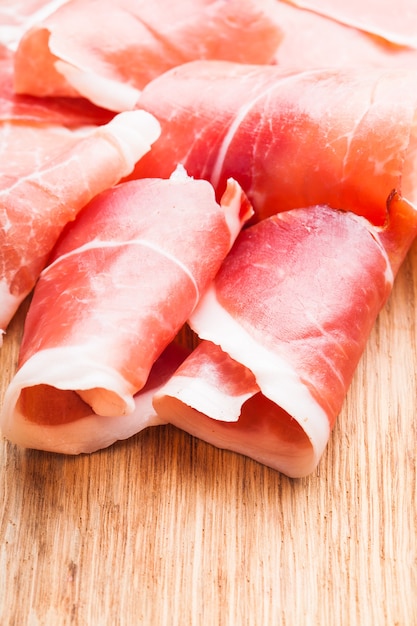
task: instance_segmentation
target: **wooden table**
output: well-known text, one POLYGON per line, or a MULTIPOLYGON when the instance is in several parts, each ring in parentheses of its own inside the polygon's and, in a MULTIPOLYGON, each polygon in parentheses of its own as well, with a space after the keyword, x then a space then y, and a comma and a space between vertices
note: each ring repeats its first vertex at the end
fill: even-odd
MULTIPOLYGON (((146 624, 152 626, 311 626, 417 626, 417 494, 416 490, 417 290, 417 245, 414 245, 399 275, 392 297, 377 321, 318 472, 304 479, 292 480, 243 457, 211 447, 171 427, 154 428, 91 456, 68 457, 21 449, 1 440, 0 597, 0 625, 5 626, 129 626, 146 624)), ((10 327, 0 356, 1 397, 14 370, 23 316, 22 310, 10 327)))

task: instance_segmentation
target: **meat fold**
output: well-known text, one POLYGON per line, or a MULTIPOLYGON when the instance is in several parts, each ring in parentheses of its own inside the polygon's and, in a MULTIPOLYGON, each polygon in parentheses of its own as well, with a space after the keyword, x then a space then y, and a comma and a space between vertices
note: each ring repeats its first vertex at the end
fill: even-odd
POLYGON ((36 286, 26 319, 19 360, 19 367, 6 392, 0 422, 3 434, 12 441, 24 446, 69 453, 89 452, 135 432, 148 425, 149 420, 135 412, 135 394, 144 388, 153 365, 178 333, 213 279, 244 223, 252 214, 252 209, 237 183, 231 179, 220 204, 216 202, 213 189, 208 182, 190 179, 181 167, 168 179, 146 179, 119 184, 94 198, 73 223, 66 228, 36 286), (104 435, 98 426, 101 422, 99 416, 103 417, 104 435))
POLYGON ((417 200, 417 123, 417 70, 351 67, 301 70, 276 66, 249 65, 216 61, 195 61, 173 69, 147 85, 140 98, 140 106, 152 113, 161 123, 161 135, 150 153, 138 163, 134 176, 143 177, 151 175, 165 176, 176 163, 182 163, 191 176, 208 179, 220 194, 229 176, 239 182, 252 204, 258 220, 288 209, 325 204, 362 215, 378 226, 384 224, 387 200, 394 189, 414 204, 417 200))
POLYGON ((135 106, 140 91, 149 81, 171 68, 191 60, 208 58, 229 60, 239 62, 266 63, 271 62, 281 37, 281 32, 273 17, 276 0, 181 0, 174 3, 169 0, 150 2, 146 0, 71 0, 44 19, 39 21, 23 35, 16 50, 15 69, 15 88, 18 93, 28 93, 33 95, 84 96, 96 104, 118 112, 131 109, 135 106))
POLYGON ((74 129, 89 125, 100 125, 109 122, 115 114, 105 109, 95 106, 88 100, 84 98, 42 97, 15 93, 13 82, 13 53, 0 45, 0 123, 6 122, 34 124, 45 124, 44 131, 55 124, 74 129))
POLYGON ((243 230, 212 284, 201 299, 188 323, 202 341, 154 397, 154 408, 161 418, 214 445, 241 453, 293 477, 302 477, 314 471, 320 460, 377 316, 390 295, 395 275, 417 232, 417 210, 394 193, 389 202, 385 225, 377 228, 360 216, 321 205, 279 213, 243 230))
POLYGON ((137 110, 118 114, 107 124, 70 129, 58 124, 49 124, 41 120, 36 123, 32 121, 6 122, 0 124, 1 148, 3 166, 0 178, 0 333, 4 331, 22 301, 32 290, 62 230, 94 196, 115 184, 132 171, 137 160, 148 150, 159 135, 160 127, 155 118, 147 112, 137 110))

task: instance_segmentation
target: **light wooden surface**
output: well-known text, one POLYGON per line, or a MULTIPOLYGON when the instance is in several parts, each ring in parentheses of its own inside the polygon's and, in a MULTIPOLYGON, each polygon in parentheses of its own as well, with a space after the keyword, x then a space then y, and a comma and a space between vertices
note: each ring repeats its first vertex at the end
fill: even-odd
MULTIPOLYGON (((67 457, 17 449, 2 439, 0 457, 0 542, 0 625, 5 626, 48 625, 117 626, 145 625, 260 626, 417 626, 417 495, 416 491, 417 299, 417 245, 413 247, 399 275, 393 295, 378 320, 317 474, 294 481, 240 456, 213 448, 169 426, 150 430, 91 456, 67 457)), ((10 329, 1 353, 1 395, 14 369, 22 318, 19 314, 10 329)))

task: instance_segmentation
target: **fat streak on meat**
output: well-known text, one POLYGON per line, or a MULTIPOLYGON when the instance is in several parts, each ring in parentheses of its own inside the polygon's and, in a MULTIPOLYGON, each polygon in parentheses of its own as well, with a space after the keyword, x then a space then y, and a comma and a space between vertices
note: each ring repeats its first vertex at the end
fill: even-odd
POLYGON ((173 69, 153 81, 143 90, 139 105, 156 116, 162 125, 161 137, 135 170, 135 176, 166 175, 177 162, 183 163, 190 175, 209 180, 220 194, 229 175, 237 180, 248 196, 259 220, 282 210, 321 204, 361 214, 376 224, 383 225, 387 200, 394 188, 411 202, 417 202, 417 71, 359 67, 316 69, 302 71, 274 66, 247 65, 217 61, 195 61, 173 69))
POLYGON ((148 151, 160 132, 159 124, 151 114, 137 110, 118 114, 108 124, 72 132, 60 125, 6 122, 0 125, 0 133, 2 137, 1 149, 4 153, 4 165, 0 181, 0 333, 4 331, 20 304, 33 288, 61 231, 94 196, 113 185, 132 171, 137 160, 148 151))

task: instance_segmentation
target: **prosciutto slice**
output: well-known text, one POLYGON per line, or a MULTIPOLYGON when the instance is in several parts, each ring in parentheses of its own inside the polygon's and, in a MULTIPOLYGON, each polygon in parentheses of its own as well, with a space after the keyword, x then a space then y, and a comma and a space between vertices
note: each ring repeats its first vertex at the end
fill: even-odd
POLYGON ((124 421, 135 409, 134 395, 144 387, 153 364, 178 333, 216 273, 252 210, 239 186, 230 180, 220 206, 215 200, 214 191, 208 182, 190 179, 180 167, 169 180, 147 179, 121 184, 98 195, 67 229, 58 243, 50 264, 43 272, 37 284, 26 320, 18 370, 6 393, 1 421, 3 435, 24 446, 74 453, 93 451, 102 445, 103 438, 96 426, 99 420, 90 416, 79 432, 80 420, 92 413, 112 419, 112 441, 148 424, 137 417, 124 421), (54 426, 66 423, 65 439, 54 426))
POLYGON ((98 415, 75 393, 65 393, 52 387, 37 387, 37 394, 23 392, 20 403, 24 419, 17 419, 12 428, 13 438, 27 447, 39 448, 58 453, 72 454, 95 451, 110 446, 116 441, 120 441, 128 438, 148 427, 160 425, 163 423, 155 411, 152 403, 155 393, 170 377, 189 353, 185 347, 173 342, 164 351, 153 366, 144 388, 134 396, 134 409, 129 415, 119 416, 106 416, 98 415), (38 411, 41 411, 42 421, 40 425, 38 411), (47 405, 48 413, 44 412, 47 405))
POLYGON ((39 124, 7 123, 0 125, 2 168, 0 176, 0 328, 3 332, 20 304, 33 288, 61 231, 94 196, 113 185, 132 171, 137 160, 148 150, 159 135, 160 129, 158 122, 148 113, 139 110, 119 114, 107 124, 100 126, 72 132, 62 126, 39 124))
POLYGON ((411 202, 417 201, 416 138, 417 83, 415 70, 390 70, 379 68, 335 68, 301 71, 285 68, 211 61, 196 61, 171 70, 153 81, 143 91, 139 104, 160 120, 162 132, 151 153, 138 163, 134 176, 164 175, 180 161, 192 176, 208 179, 220 194, 229 175, 238 181, 251 201, 258 219, 273 215, 276 211, 321 204, 355 212, 380 225, 384 224, 387 200, 394 188, 411 202))
POLYGON ((0 54, 0 122, 9 122, 42 123, 51 126, 55 124, 62 125, 69 128, 78 128, 85 125, 100 125, 108 123, 115 114, 96 106, 84 98, 69 98, 39 97, 15 94, 13 83, 13 54, 7 50, 3 50, 3 55, 0 54))
POLYGON ((323 206, 317 206, 280 213, 264 220, 242 232, 215 279, 190 318, 190 324, 202 342, 155 397, 154 406, 160 417, 217 446, 245 454, 292 477, 306 476, 315 469, 323 452, 375 320, 390 294, 394 277, 417 231, 417 211, 394 193, 390 199, 386 226, 376 228, 362 217, 323 206))
POLYGON ((240 62, 266 63, 271 61, 281 37, 280 31, 272 16, 276 0, 182 0, 174 3, 169 0, 150 2, 146 0, 70 0, 44 20, 33 26, 22 38, 16 51, 15 68, 15 88, 17 92, 38 95, 85 96, 96 104, 115 111, 130 109, 135 106, 140 90, 151 80, 168 69, 188 61, 201 58, 225 59, 240 62))

